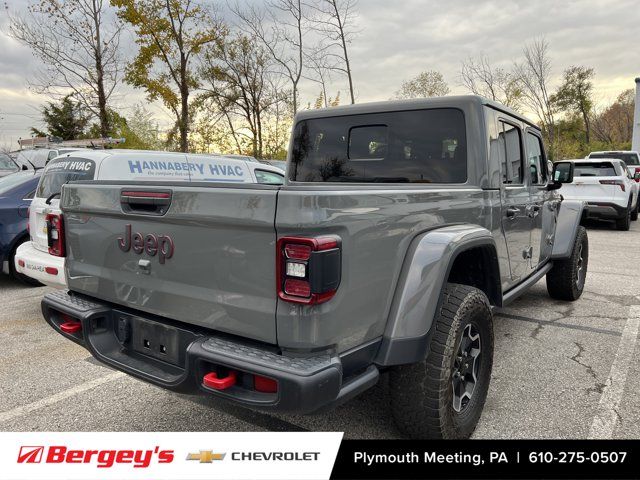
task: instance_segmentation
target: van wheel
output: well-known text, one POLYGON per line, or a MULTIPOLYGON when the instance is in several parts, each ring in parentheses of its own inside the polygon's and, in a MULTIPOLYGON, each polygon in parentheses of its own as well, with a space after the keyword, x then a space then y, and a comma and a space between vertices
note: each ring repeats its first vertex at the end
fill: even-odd
POLYGON ((44 285, 34 279, 16 271, 15 266, 15 258, 16 252, 18 247, 29 240, 29 238, 25 238, 19 242, 12 251, 9 260, 9 267, 10 275, 17 280, 26 285, 31 286, 42 286, 44 285))
POLYGON ((630 230, 631 212, 631 205, 629 205, 624 216, 616 221, 616 226, 617 230, 626 231, 630 230))
POLYGON ((391 407, 396 424, 403 433, 412 438, 463 439, 472 434, 479 420, 486 398, 491 374, 494 344, 491 309, 486 295, 479 289, 460 284, 448 283, 443 290, 440 307, 435 317, 427 358, 421 362, 393 368, 390 373, 391 407))
POLYGON ((546 277, 547 289, 550 296, 555 299, 570 301, 575 301, 580 297, 584 289, 586 278, 589 252, 587 231, 583 226, 579 226, 574 243, 573 249, 570 257, 566 259, 554 261, 552 269, 547 273, 546 277))

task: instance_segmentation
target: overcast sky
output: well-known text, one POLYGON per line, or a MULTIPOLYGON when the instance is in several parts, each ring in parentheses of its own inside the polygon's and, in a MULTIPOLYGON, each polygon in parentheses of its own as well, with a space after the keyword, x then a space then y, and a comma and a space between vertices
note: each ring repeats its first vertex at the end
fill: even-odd
MULTIPOLYGON (((460 62, 469 56, 486 55, 494 64, 508 66, 520 59, 523 44, 543 35, 549 43, 556 82, 565 68, 575 64, 593 67, 595 71, 596 100, 602 104, 610 103, 623 89, 634 88, 634 78, 640 75, 640 0, 538 0, 534 1, 482 0, 359 0, 357 24, 360 32, 351 45, 351 59, 358 102, 390 99, 403 81, 425 70, 438 70, 442 73, 454 93, 466 93, 459 83, 460 62)), ((0 147, 9 144, 14 148, 19 137, 29 137, 29 126, 42 126, 39 111, 47 98, 29 91, 26 80, 39 68, 30 51, 7 36, 7 16, 4 8, 0 13, 0 147)), ((125 88, 117 98, 118 107, 126 115, 130 105, 143 100, 143 95, 125 88)), ((333 96, 339 89, 343 101, 347 100, 348 92, 345 80, 336 76, 332 86, 333 96)), ((317 88, 309 83, 303 87, 304 104, 315 99, 317 88)), ((161 125, 167 125, 171 118, 157 105, 154 109, 161 125)), ((8 0, 11 10, 24 9, 31 0, 8 0)))

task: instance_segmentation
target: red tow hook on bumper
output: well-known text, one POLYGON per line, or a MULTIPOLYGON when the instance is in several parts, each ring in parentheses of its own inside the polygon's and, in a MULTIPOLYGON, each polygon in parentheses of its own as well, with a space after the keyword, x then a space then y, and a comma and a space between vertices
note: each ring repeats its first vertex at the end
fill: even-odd
POLYGON ((82 330, 82 325, 80 322, 74 321, 66 321, 60 325, 60 329, 64 332, 69 334, 73 334, 78 332, 82 330))
POLYGON ((230 371, 228 375, 223 378, 219 378, 217 372, 211 372, 207 374, 203 377, 203 384, 207 387, 217 390, 225 390, 235 385, 236 381, 236 371, 230 371))

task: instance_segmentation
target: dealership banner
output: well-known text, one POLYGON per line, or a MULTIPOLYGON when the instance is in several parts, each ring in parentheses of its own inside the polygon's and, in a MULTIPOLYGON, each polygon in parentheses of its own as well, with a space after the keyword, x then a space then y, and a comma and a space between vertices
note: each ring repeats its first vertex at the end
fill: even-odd
POLYGON ((76 479, 183 479, 326 479, 330 477, 343 433, 268 432, 190 433, 160 432, 136 433, 131 432, 75 433, 0 432, 0 476, 3 480, 76 479))
POLYGON ((197 433, 153 432, 143 433, 121 432, 91 433, 0 433, 0 480, 76 479, 129 480, 152 478, 156 480, 233 479, 464 479, 640 479, 640 440, 343 440, 343 434, 326 432, 221 432, 197 433))

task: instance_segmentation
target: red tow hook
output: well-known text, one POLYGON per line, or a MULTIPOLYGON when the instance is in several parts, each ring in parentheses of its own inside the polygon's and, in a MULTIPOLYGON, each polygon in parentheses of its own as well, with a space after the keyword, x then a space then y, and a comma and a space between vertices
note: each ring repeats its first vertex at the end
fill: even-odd
POLYGON ((235 385, 236 381, 236 371, 229 371, 229 374, 223 378, 219 378, 217 372, 211 372, 207 374, 203 377, 203 384, 207 387, 217 390, 225 390, 235 385))
POLYGON ((73 334, 78 332, 82 330, 82 325, 80 322, 76 321, 66 321, 60 325, 60 329, 64 332, 69 334, 73 334))

